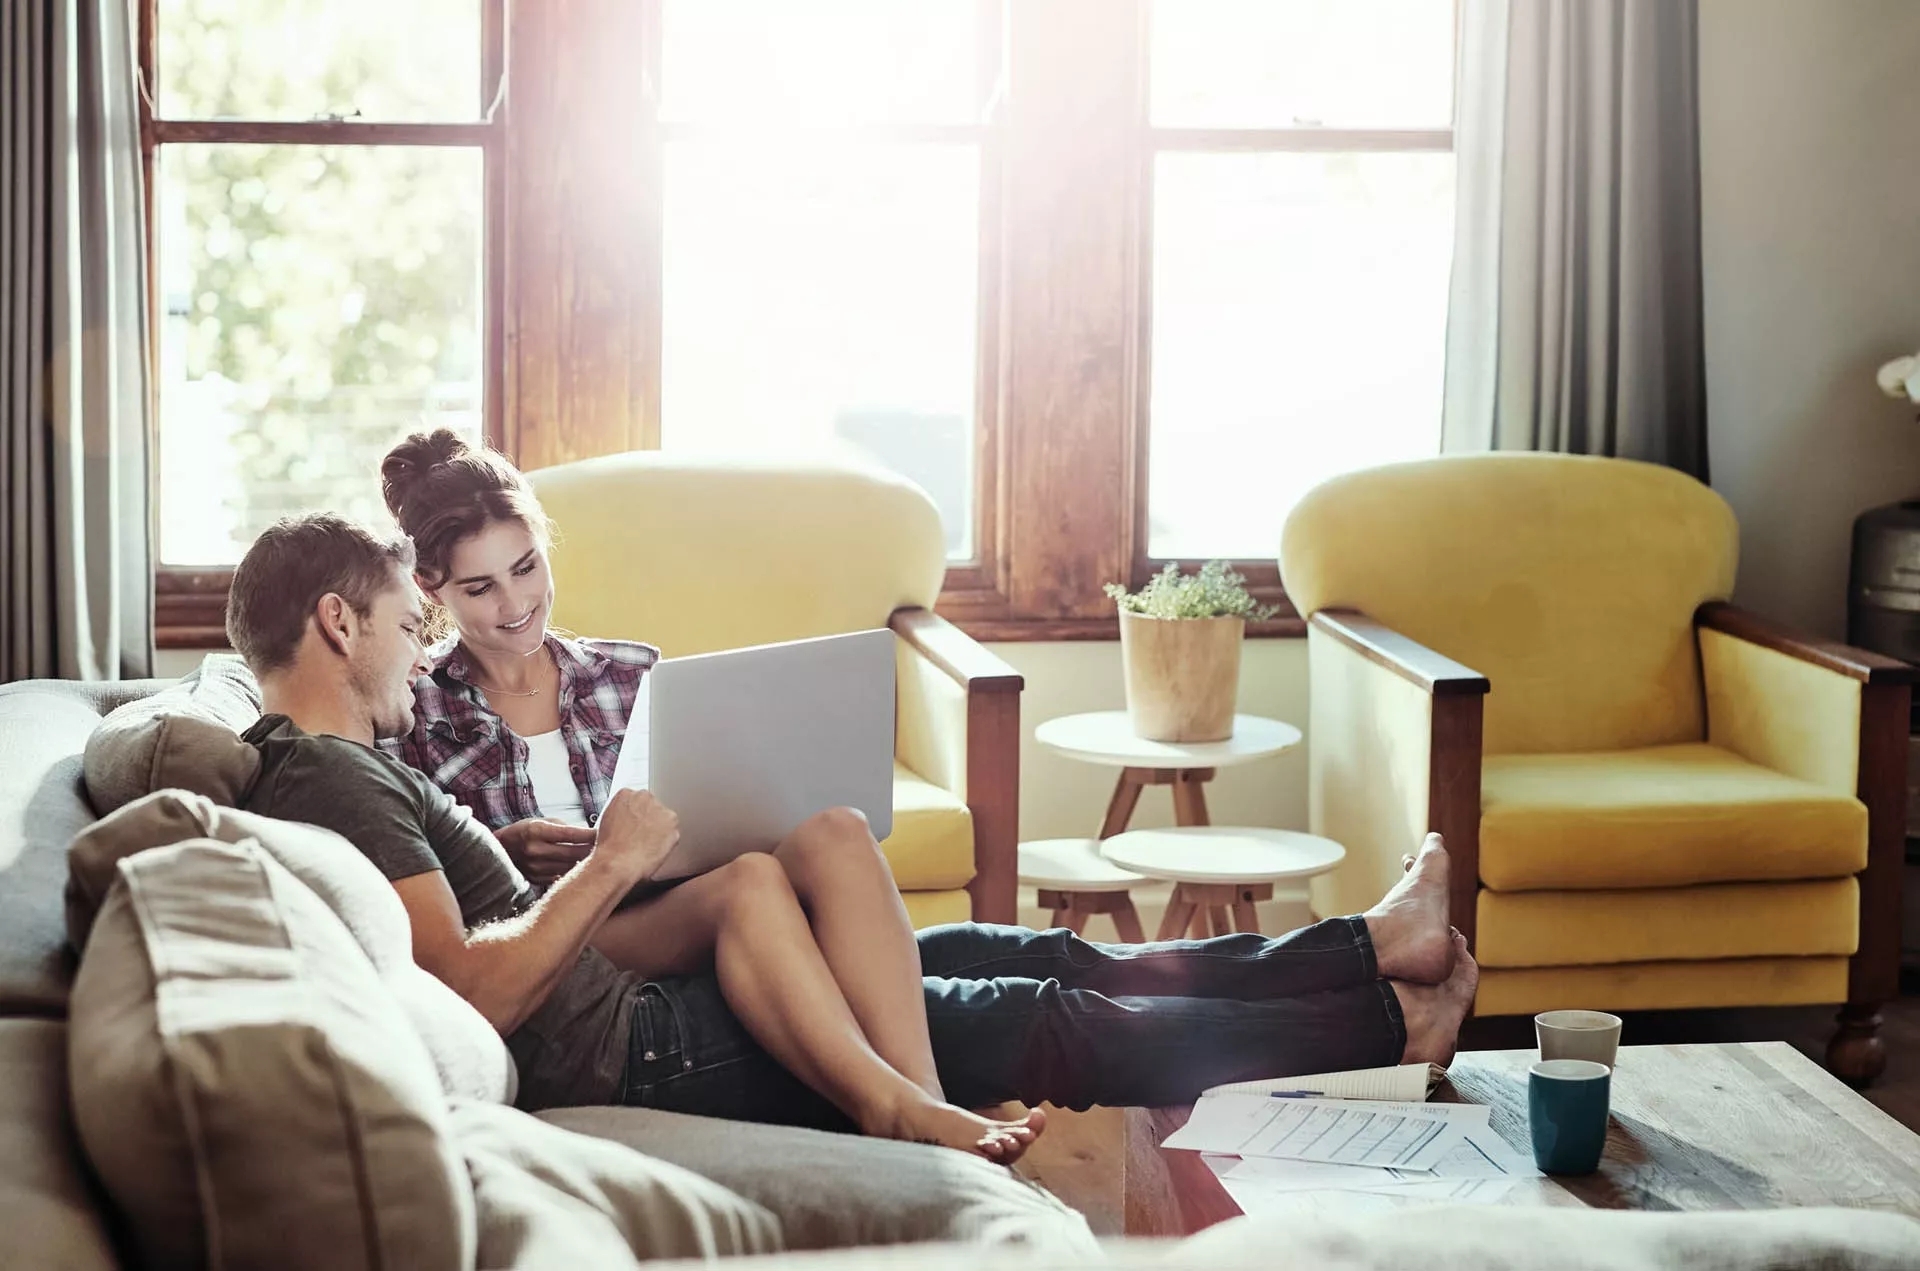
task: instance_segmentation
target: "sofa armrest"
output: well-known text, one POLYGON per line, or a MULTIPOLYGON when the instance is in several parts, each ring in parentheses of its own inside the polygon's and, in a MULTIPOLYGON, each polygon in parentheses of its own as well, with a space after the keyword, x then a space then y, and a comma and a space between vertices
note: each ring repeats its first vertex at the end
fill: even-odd
POLYGON ((1859 951, 1851 963, 1850 1001, 1885 1001, 1897 994, 1901 936, 1902 872, 1906 837, 1907 755, 1914 668, 1904 662, 1834 642, 1794 634, 1734 605, 1716 602, 1702 606, 1695 616, 1710 740, 1755 763, 1860 799, 1868 811, 1868 861, 1858 878, 1861 897, 1859 951))
POLYGON ((1332 610, 1313 613, 1309 626, 1311 680, 1309 742, 1311 830, 1344 844, 1349 862, 1314 888, 1317 912, 1350 914, 1367 908, 1399 877, 1401 860, 1429 830, 1444 835, 1451 858, 1451 921, 1472 942, 1475 938, 1482 723, 1487 678, 1356 611, 1332 610))
POLYGON ((975 873, 969 886, 974 921, 1011 924, 1016 920, 1020 739, 1019 707, 1024 681, 1019 672, 932 611, 916 607, 896 610, 889 620, 899 642, 896 755, 910 770, 964 798, 973 820, 975 873))

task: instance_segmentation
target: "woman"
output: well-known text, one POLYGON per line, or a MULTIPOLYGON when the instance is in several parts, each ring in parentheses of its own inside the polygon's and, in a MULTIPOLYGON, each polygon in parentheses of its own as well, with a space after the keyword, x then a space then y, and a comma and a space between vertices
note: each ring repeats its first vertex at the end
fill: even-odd
MULTIPOLYGON (((417 549, 416 583, 454 629, 432 652, 434 671, 416 684, 415 729, 394 744, 395 753, 469 807, 496 835, 518 867, 537 885, 552 882, 586 855, 608 797, 623 728, 641 678, 658 657, 657 649, 628 641, 568 639, 547 628, 554 593, 547 559, 549 524, 523 477, 496 452, 471 449, 449 430, 408 438, 381 465, 385 503, 417 549)), ((888 869, 861 813, 838 807, 809 819, 768 854, 751 853, 681 884, 643 894, 610 918, 592 943, 618 966, 649 978, 713 971, 734 1014, 763 1048, 870 1134, 938 1142, 1008 1163, 1017 1157, 1045 1125, 1042 1113, 1014 1122, 994 1121, 946 1104, 933 1063, 915 934, 888 869)))

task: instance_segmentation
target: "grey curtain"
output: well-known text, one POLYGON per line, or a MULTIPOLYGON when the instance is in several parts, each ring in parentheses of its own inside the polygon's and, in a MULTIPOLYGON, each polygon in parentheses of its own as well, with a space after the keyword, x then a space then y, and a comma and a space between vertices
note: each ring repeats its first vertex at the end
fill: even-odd
POLYGON ((111 678, 146 675, 152 662, 152 563, 148 483, 148 412, 142 187, 131 19, 127 0, 12 0, 0 8, 0 680, 30 677, 111 678))
POLYGON ((1446 450, 1528 449, 1641 458, 1707 477, 1706 404, 1700 237, 1696 0, 1466 0, 1463 10, 1457 117, 1458 215, 1448 327, 1443 446, 1446 450))

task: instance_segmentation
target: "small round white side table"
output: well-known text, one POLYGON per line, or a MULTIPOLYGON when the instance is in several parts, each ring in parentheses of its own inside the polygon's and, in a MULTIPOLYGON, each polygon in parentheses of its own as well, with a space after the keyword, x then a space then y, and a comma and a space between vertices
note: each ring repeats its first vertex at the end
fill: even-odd
POLYGON ((1219 768, 1241 764, 1278 754, 1301 743, 1301 730, 1281 721, 1253 715, 1235 715, 1233 735, 1224 741, 1201 743, 1154 742, 1135 736, 1126 711, 1106 711, 1066 716, 1044 722, 1034 731, 1037 743, 1073 759, 1122 769, 1099 836, 1105 840, 1125 830, 1143 789, 1149 785, 1171 785, 1176 823, 1184 827, 1209 824, 1203 786, 1219 768))
POLYGON ((1139 943, 1145 940, 1139 917, 1127 889, 1149 879, 1113 864, 1101 855, 1099 841, 1091 838, 1036 840, 1021 844, 1018 850, 1019 882, 1038 889, 1038 905, 1051 910, 1050 924, 1084 935, 1088 918, 1095 914, 1109 914, 1122 941, 1139 943))
POLYGON ((1191 925, 1193 937, 1260 931, 1255 902, 1271 899, 1274 882, 1308 878, 1329 871, 1344 861, 1345 847, 1329 839, 1300 832, 1265 828, 1200 826, 1124 832, 1101 843, 1102 855, 1117 866, 1145 875, 1174 881, 1176 886, 1156 938, 1163 940, 1179 938, 1191 925))

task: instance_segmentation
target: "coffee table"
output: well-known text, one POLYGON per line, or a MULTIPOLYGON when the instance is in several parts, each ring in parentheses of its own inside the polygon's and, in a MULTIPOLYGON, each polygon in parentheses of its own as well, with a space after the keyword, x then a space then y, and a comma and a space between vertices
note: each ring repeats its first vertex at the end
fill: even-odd
MULTIPOLYGON (((1784 1042, 1622 1047, 1613 1080, 1610 1133, 1600 1170, 1591 1176, 1518 1181, 1503 1203, 1672 1211, 1834 1206, 1889 1210, 1920 1217, 1920 1138, 1784 1042)), ((1189 1116, 1191 1108, 1129 1109, 1126 1116, 1125 1217, 1127 1234, 1184 1235, 1241 1213, 1197 1153, 1159 1147, 1189 1116)), ((1489 1105, 1492 1125, 1512 1146, 1531 1153, 1527 1124, 1527 1070, 1538 1052, 1519 1050, 1462 1053, 1433 1100, 1489 1105)))

